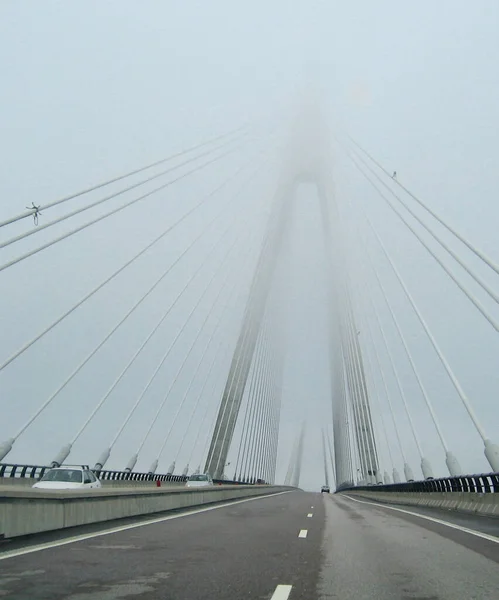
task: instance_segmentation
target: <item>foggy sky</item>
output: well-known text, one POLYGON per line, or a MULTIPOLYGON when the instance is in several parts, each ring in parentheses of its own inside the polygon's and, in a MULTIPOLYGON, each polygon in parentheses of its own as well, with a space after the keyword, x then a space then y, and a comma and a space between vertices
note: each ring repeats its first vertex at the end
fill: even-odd
MULTIPOLYGON (((491 256, 497 260, 499 92, 499 5, 493 0, 406 4, 393 1, 343 3, 329 1, 221 2, 118 2, 3 2, 0 11, 2 92, 0 96, 0 220, 19 213, 32 202, 42 204, 158 159, 207 138, 255 122, 252 141, 236 153, 138 204, 0 274, 0 359, 5 358, 163 230, 172 221, 247 162, 254 166, 256 153, 268 149, 267 164, 182 264, 39 419, 19 440, 8 461, 46 463, 73 434, 233 218, 235 225, 156 337, 76 445, 73 459, 93 463, 117 428, 232 243, 235 251, 213 284, 143 406, 143 410, 116 446, 109 465, 120 469, 133 452, 206 315, 226 274, 239 293, 218 306, 172 394, 164 419, 153 432, 136 466, 145 470, 157 454, 166 430, 219 316, 221 321, 182 414, 157 470, 168 466, 185 431, 181 430, 219 341, 224 344, 205 394, 208 414, 193 461, 199 461, 225 380, 266 218, 283 155, 270 150, 273 132, 283 141, 282 126, 312 86, 316 89, 333 130, 347 131, 404 183, 491 256), (237 247, 246 257, 238 270, 237 247), (245 226, 255 214, 251 232, 245 226)), ((498 335, 383 203, 333 139, 332 177, 342 218, 361 346, 369 356, 366 315, 373 329, 414 471, 419 461, 366 295, 371 296, 378 307, 423 447, 439 475, 445 474, 444 456, 357 236, 366 231, 360 206, 369 213, 491 437, 497 441, 498 335)), ((313 187, 297 190, 288 264, 290 347, 285 368, 278 479, 284 478, 292 444, 305 414, 308 421, 302 484, 315 489, 324 479, 317 432, 331 411, 327 350, 323 252, 317 200, 313 187)), ((0 440, 10 437, 200 231, 225 201, 229 202, 254 167, 250 166, 207 207, 175 231, 143 259, 0 374, 0 440)), ((488 470, 479 439, 372 237, 367 244, 434 402, 450 446, 467 472, 488 470)), ((104 212, 104 208, 81 215, 0 252, 1 263, 104 212)), ((497 289, 497 282, 463 247, 436 226, 450 244, 497 289)), ((42 215, 40 224, 84 203, 84 198, 42 215)), ((27 219, 0 234, 1 240, 34 227, 27 219)), ((201 407, 188 433, 185 448, 201 426, 201 407)), ((445 262, 476 292, 476 287, 448 257, 445 262)), ((386 443, 379 441, 381 460, 387 463, 386 443)), ((182 469, 190 452, 178 457, 182 469)), ((496 316, 498 307, 484 299, 496 316)))

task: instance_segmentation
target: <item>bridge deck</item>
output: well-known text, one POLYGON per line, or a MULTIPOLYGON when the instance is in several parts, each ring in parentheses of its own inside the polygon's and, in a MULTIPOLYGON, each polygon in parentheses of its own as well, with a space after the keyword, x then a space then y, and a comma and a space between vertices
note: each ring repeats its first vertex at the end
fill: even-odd
POLYGON ((260 499, 241 501, 232 505, 199 510, 187 517, 177 513, 148 526, 136 520, 117 524, 122 530, 109 534, 96 527, 5 542, 0 553, 0 596, 10 598, 92 600, 129 598, 191 600, 216 598, 220 600, 244 598, 284 600, 306 599, 353 598, 360 600, 436 599, 441 600, 496 599, 499 582, 499 520, 414 509, 407 510, 431 515, 496 537, 488 539, 385 507, 342 497, 293 492, 260 499), (78 541, 71 541, 76 534, 84 536, 78 541), (41 543, 46 544, 45 550, 36 551, 41 543))

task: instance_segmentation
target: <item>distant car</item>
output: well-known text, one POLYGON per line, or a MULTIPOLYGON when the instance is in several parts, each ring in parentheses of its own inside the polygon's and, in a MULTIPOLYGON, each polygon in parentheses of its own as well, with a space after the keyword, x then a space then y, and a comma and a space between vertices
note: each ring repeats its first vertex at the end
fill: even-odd
POLYGON ((89 468, 85 466, 62 466, 47 470, 41 479, 31 487, 38 489, 57 490, 62 490, 77 489, 81 490, 98 488, 102 487, 101 482, 89 468))
POLYGON ((190 488, 199 487, 206 487, 214 485, 211 475, 207 474, 194 474, 196 475, 191 475, 188 479, 186 483, 186 487, 190 488))
POLYGON ((330 493, 330 489, 329 486, 325 485, 321 487, 321 493, 330 493))

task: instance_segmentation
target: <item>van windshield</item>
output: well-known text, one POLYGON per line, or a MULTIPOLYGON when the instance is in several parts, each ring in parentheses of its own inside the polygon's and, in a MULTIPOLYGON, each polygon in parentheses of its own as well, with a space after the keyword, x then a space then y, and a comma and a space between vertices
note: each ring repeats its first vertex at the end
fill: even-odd
POLYGON ((199 474, 197 475, 193 475, 189 477, 189 481, 208 481, 208 476, 203 474, 199 474))

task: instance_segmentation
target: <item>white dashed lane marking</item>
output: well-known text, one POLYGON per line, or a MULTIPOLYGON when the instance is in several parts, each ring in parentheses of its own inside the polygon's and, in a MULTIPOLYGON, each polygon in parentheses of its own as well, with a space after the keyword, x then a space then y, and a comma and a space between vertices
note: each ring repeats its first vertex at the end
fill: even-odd
POLYGON ((271 600, 287 600, 290 594, 292 587, 291 585, 278 585, 275 590, 271 598, 271 600))

